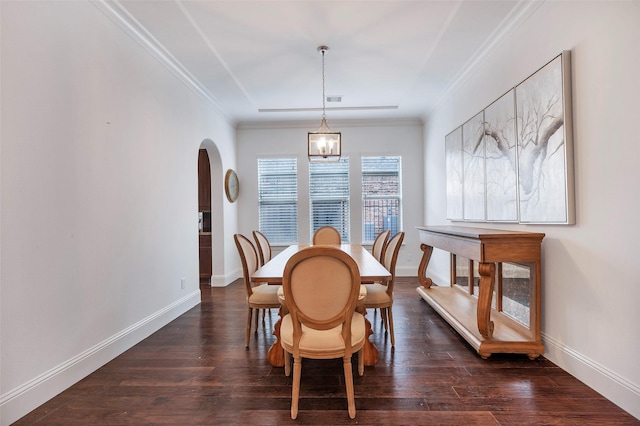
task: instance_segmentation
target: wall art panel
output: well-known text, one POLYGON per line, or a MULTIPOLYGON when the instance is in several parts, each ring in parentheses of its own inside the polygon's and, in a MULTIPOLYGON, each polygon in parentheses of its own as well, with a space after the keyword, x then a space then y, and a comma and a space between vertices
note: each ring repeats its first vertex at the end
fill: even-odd
POLYGON ((462 128, 461 126, 445 136, 446 168, 447 196, 447 220, 463 220, 463 174, 462 151, 462 128))
POLYGON ((463 219, 470 221, 481 221, 485 219, 485 185, 484 138, 483 113, 481 112, 462 125, 463 147, 463 168, 464 172, 463 177, 463 219))
POLYGON ((486 181, 486 195, 487 221, 509 221, 518 222, 517 181, 517 157, 515 123, 515 103, 514 90, 512 89, 485 109, 484 114, 486 181))
POLYGON ((574 223, 572 167, 572 159, 570 71, 569 52, 562 53, 516 87, 517 134, 518 154, 518 177, 520 212, 520 223, 574 223))

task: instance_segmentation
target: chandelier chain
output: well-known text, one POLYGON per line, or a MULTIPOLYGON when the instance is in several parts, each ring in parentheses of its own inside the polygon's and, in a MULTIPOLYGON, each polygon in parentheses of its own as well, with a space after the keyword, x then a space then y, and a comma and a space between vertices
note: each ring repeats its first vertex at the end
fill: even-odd
POLYGON ((341 133, 333 131, 329 128, 326 119, 326 104, 327 100, 326 91, 325 58, 325 54, 329 47, 321 44, 316 50, 322 54, 322 120, 317 131, 312 131, 308 132, 308 156, 310 162, 323 161, 339 161, 341 157, 341 133))
POLYGON ((326 120, 325 105, 326 98, 325 93, 325 49, 322 49, 322 82, 323 102, 323 111, 322 118, 326 120))

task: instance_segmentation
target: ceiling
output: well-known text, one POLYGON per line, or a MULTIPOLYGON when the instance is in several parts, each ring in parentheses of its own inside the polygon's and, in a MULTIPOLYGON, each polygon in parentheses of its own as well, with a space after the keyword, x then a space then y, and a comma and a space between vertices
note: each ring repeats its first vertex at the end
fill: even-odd
POLYGON ((326 102, 326 113, 330 126, 332 120, 395 119, 424 119, 438 104, 508 32, 538 2, 527 0, 402 1, 398 0, 377 1, 233 0, 228 1, 208 0, 121 0, 110 3, 135 31, 153 45, 160 56, 189 81, 191 85, 233 123, 320 119, 322 108, 322 54, 316 50, 319 45, 330 47, 325 56, 326 96, 341 96, 341 102, 326 102))

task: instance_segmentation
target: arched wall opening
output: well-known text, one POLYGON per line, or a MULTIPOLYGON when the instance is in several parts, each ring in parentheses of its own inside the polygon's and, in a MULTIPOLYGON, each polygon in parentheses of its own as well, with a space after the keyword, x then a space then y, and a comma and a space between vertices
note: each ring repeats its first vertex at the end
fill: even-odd
POLYGON ((208 157, 210 170, 210 217, 211 253, 212 277, 209 285, 219 285, 224 276, 225 253, 224 248, 224 220, 223 205, 224 201, 223 184, 223 167, 220 153, 214 142, 210 139, 206 139, 201 142, 199 149, 205 149, 208 157))

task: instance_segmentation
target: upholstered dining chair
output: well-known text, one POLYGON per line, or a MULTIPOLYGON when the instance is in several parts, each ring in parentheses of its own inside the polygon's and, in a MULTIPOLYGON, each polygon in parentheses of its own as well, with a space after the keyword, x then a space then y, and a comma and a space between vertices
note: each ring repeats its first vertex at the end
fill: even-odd
POLYGON ((395 346, 392 309, 393 301, 393 293, 395 278, 395 269, 398 255, 404 236, 404 232, 398 232, 387 243, 385 250, 382 264, 391 274, 390 279, 386 282, 382 283, 364 284, 367 290, 367 294, 365 304, 365 308, 370 309, 380 309, 381 316, 384 323, 385 329, 389 332, 392 346, 395 346))
MULTIPOLYGON (((270 260, 272 256, 272 251, 270 243, 268 239, 264 234, 259 231, 254 230, 252 233, 255 241, 259 260, 259 265, 262 266, 270 260)), ((263 322, 265 319, 266 310, 262 310, 262 316, 263 322)), ((271 312, 269 309, 269 315, 271 312)), ((257 321, 257 315, 256 318, 257 321)))
POLYGON ((372 248, 372 254, 381 264, 383 261, 384 249, 385 249, 390 232, 390 230, 382 230, 376 237, 373 243, 372 248))
MULTIPOLYGON (((390 232, 390 230, 382 230, 376 237, 373 243, 372 248, 372 255, 381 263, 383 263, 383 259, 384 253, 390 232)), ((373 311, 376 312, 376 310, 373 311)))
POLYGON ((270 243, 268 239, 264 234, 259 231, 254 230, 252 233, 257 247, 260 264, 261 267, 263 265, 271 259, 272 255, 272 251, 270 243))
POLYGON ((316 230, 313 236, 313 245, 322 245, 341 244, 341 237, 339 232, 336 228, 329 226, 323 226, 316 230))
POLYGON ((256 311, 255 323, 257 333, 259 310, 264 309, 278 308, 281 306, 277 295, 278 286, 265 284, 254 285, 251 280, 252 274, 257 270, 259 265, 258 256, 252 242, 242 234, 235 234, 234 239, 238 252, 240 256, 243 270, 243 276, 246 289, 246 297, 248 308, 245 347, 249 347, 253 313, 256 311))
POLYGON ((353 419, 356 413, 351 359, 354 352, 358 352, 358 374, 364 375, 364 358, 362 352, 366 337, 364 316, 354 311, 360 291, 360 273, 356 262, 345 252, 335 247, 321 246, 311 246, 301 250, 292 256, 286 264, 283 276, 283 290, 287 308, 289 313, 283 317, 280 332, 281 344, 285 353, 285 374, 289 375, 291 370, 290 363, 293 355, 293 377, 291 411, 291 418, 296 419, 298 412, 302 358, 323 359, 342 358, 348 405, 349 416, 353 419))

